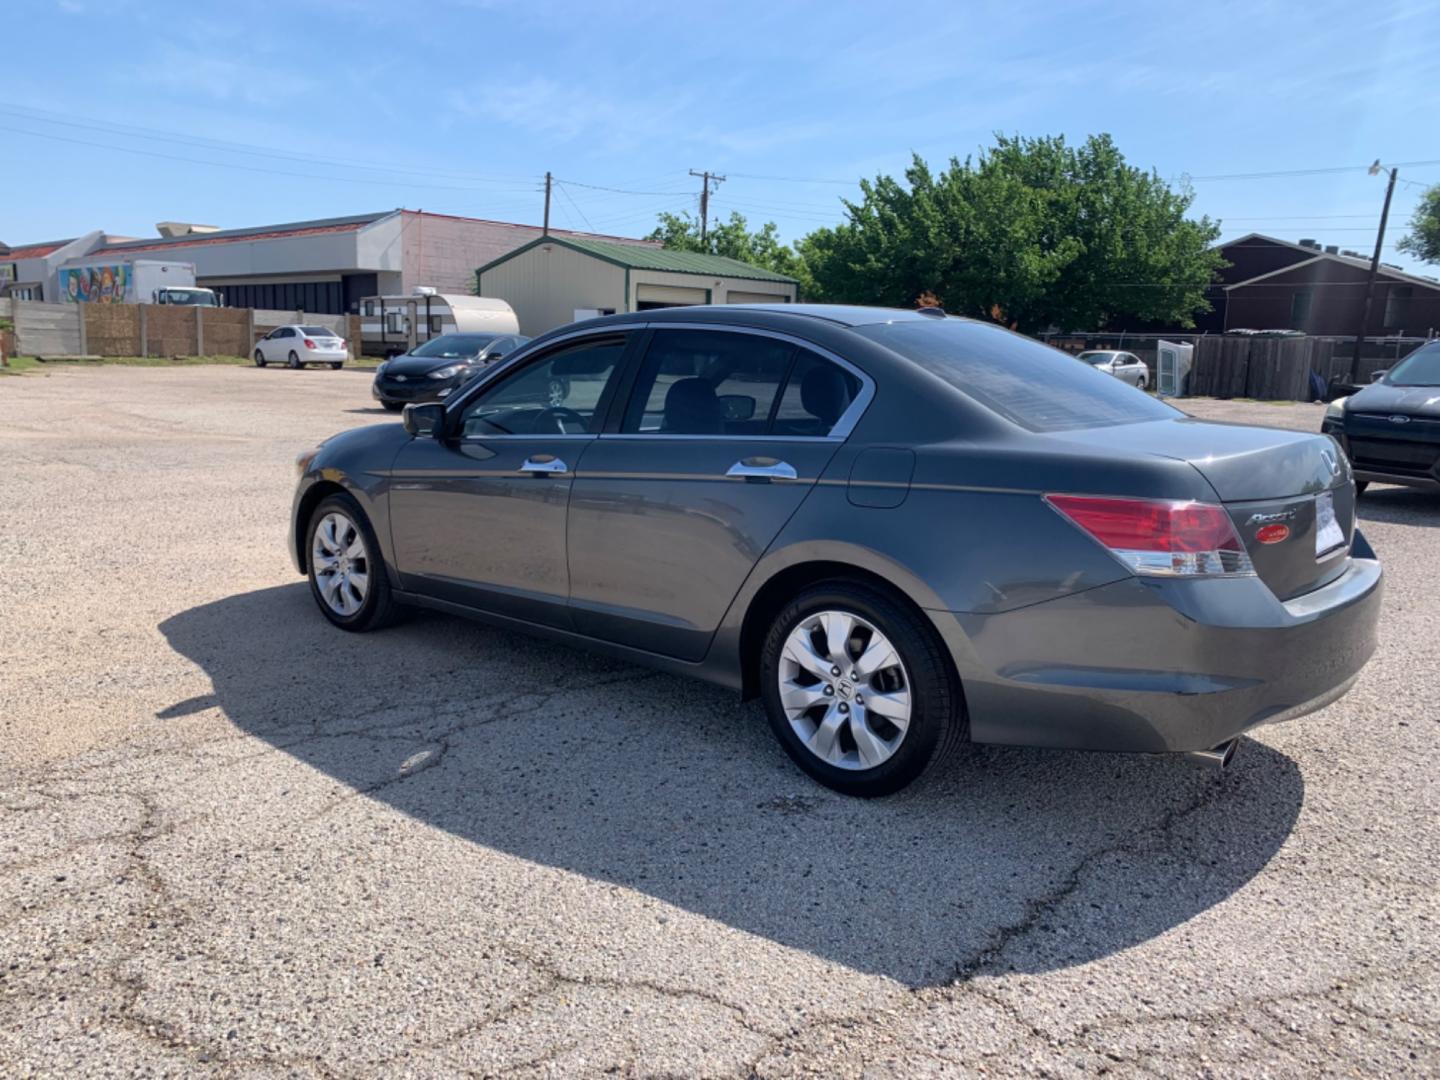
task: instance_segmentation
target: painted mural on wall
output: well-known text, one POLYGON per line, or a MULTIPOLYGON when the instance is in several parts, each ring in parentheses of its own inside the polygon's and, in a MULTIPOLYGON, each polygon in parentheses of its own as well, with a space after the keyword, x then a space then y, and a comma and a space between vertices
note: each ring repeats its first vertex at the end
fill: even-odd
POLYGON ((61 269, 59 273, 59 281, 62 298, 65 302, 124 303, 129 269, 125 264, 61 269))

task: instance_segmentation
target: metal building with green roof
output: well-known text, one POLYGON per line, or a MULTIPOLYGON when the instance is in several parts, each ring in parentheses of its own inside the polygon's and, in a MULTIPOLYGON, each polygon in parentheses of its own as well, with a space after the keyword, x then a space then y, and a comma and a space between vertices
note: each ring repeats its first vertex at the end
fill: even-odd
POLYGON ((476 270, 476 294, 506 300, 516 312, 522 333, 533 336, 575 320, 620 312, 709 303, 796 303, 799 283, 793 278, 726 257, 565 236, 548 235, 537 238, 476 270))

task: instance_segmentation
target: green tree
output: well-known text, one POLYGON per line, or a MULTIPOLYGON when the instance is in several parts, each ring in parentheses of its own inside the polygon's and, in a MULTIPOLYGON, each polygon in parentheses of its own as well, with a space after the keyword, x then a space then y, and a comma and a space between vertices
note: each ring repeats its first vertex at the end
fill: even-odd
POLYGON ((910 307, 926 292, 938 296, 948 311, 995 320, 1030 332, 1047 328, 1094 329, 1119 318, 1193 325, 1193 315, 1209 309, 1203 292, 1224 261, 1211 246, 1220 232, 1216 222, 1186 218, 1193 197, 1188 190, 1173 190, 1155 174, 1129 166, 1108 135, 1100 135, 1072 147, 1062 138, 997 137, 997 144, 974 160, 951 159, 948 169, 936 175, 917 154, 902 182, 886 175, 861 182, 862 199, 845 203, 848 221, 810 234, 797 245, 807 275, 808 298, 910 307))
POLYGON ((1399 243, 1398 248, 1427 263, 1440 264, 1440 185, 1435 185, 1426 190, 1415 210, 1409 224, 1410 231, 1399 243))
POLYGON ((757 231, 750 231, 746 217, 733 211, 726 222, 717 221, 710 226, 702 244, 699 219, 687 213, 678 214, 665 213, 659 214, 659 225, 646 239, 660 241, 667 249, 699 252, 729 257, 779 273, 799 277, 799 257, 794 250, 780 242, 775 222, 768 222, 757 231))

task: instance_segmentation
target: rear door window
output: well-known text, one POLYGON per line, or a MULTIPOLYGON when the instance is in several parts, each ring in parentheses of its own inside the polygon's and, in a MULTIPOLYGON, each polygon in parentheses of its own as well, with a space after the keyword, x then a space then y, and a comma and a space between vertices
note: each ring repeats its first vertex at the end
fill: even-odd
POLYGON ((653 336, 627 406, 621 433, 644 434, 762 436, 768 431, 774 409, 790 369, 795 347, 789 343, 757 334, 703 330, 657 330, 653 336))
POLYGON ((855 326, 855 332, 901 355, 999 415, 1032 431, 1047 432, 1175 418, 1183 414, 1124 382, 1037 341, 992 324, 954 318, 928 319, 855 326))
POLYGON ((859 378, 830 361, 804 349, 799 349, 772 425, 772 435, 822 437, 829 434, 839 420, 856 400, 861 390, 859 378))

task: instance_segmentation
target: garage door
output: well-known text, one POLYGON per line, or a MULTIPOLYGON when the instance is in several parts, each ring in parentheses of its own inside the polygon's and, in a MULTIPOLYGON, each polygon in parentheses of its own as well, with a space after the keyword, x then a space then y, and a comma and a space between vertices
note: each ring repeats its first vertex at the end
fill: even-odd
POLYGON ((664 307, 706 304, 708 300, 708 293, 707 289, 670 286, 639 284, 637 288, 637 310, 644 310, 664 307))
POLYGON ((744 292, 730 289, 726 296, 726 302, 732 304, 789 303, 789 294, 753 292, 744 292))

